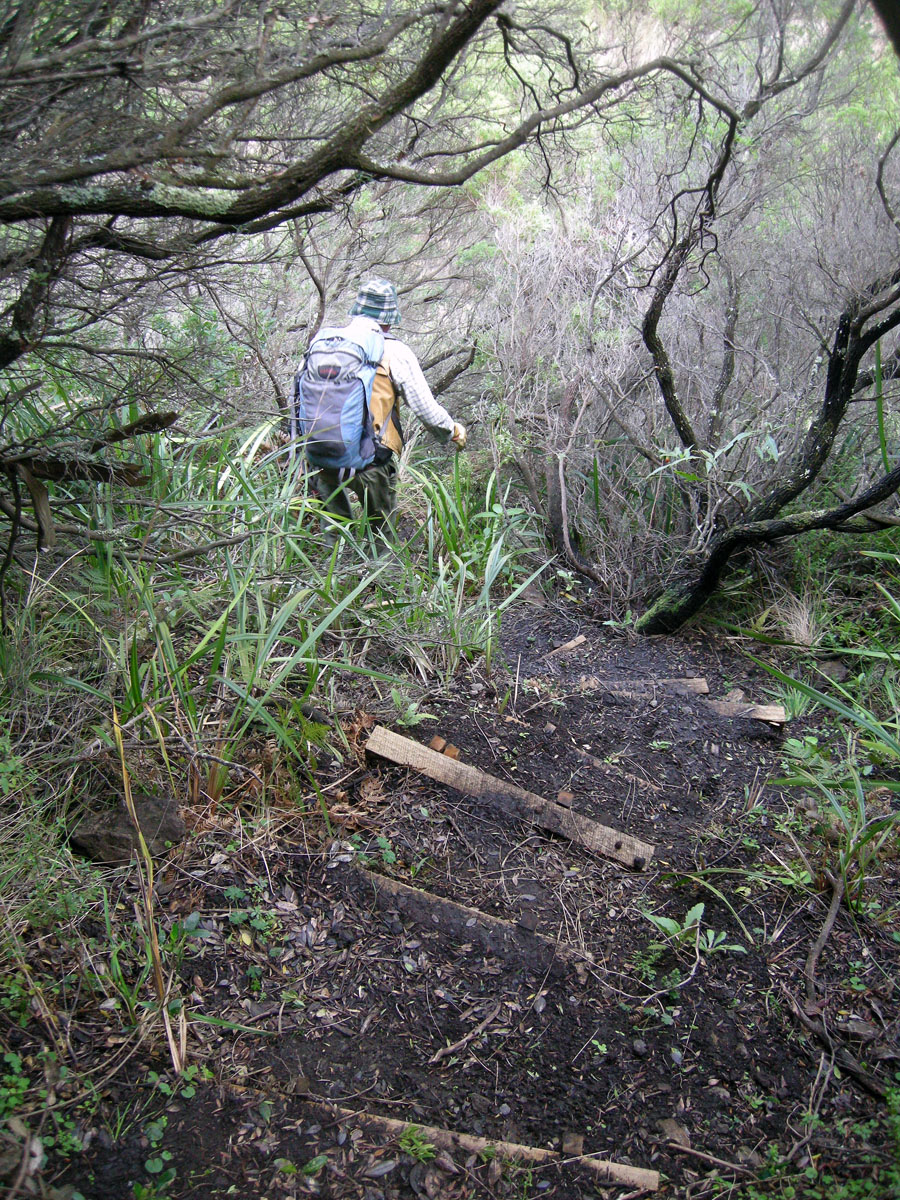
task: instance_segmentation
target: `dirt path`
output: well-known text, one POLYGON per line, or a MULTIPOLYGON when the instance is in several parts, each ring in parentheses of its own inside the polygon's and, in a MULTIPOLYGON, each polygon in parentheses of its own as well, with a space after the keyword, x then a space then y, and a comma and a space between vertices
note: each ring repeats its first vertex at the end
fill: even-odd
MULTIPOLYGON (((893 1080, 898 1049, 898 946, 888 926, 841 910, 816 968, 823 996, 810 1006, 803 975, 807 955, 826 918, 831 894, 801 879, 809 819, 770 779, 780 776, 783 729, 766 721, 719 716, 708 704, 740 688, 750 701, 770 702, 771 679, 726 644, 707 639, 633 642, 579 615, 532 609, 504 627, 504 672, 460 677, 450 695, 427 697, 419 709, 437 718, 397 731, 426 745, 435 734, 459 747, 461 761, 568 807, 656 847, 643 869, 627 869, 531 822, 492 795, 469 797, 362 750, 375 720, 361 713, 344 723, 352 754, 318 770, 335 832, 316 843, 307 823, 277 820, 266 830, 203 828, 161 875, 160 900, 189 1020, 187 1079, 167 1075, 166 1045, 155 1028, 99 1090, 94 1120, 82 1122, 86 1151, 45 1187, 75 1186, 85 1197, 420 1197, 637 1196, 649 1177, 616 1189, 581 1154, 661 1173, 659 1196, 711 1196, 786 1156, 841 1178, 879 1170, 885 1150, 867 1124, 879 1103, 852 1073, 851 1057, 873 1090, 893 1080), (386 1119, 554 1152, 542 1162, 391 1126, 386 1119), (678 922, 702 902, 701 922, 680 940, 666 939, 645 913, 678 922), (709 698, 658 681, 705 678, 709 698), (399 881, 392 896, 379 879, 399 881)), ((109 1026, 96 1010, 68 1033, 87 1048, 109 1026)), ((880 890, 896 897, 897 862, 882 864, 880 890)))

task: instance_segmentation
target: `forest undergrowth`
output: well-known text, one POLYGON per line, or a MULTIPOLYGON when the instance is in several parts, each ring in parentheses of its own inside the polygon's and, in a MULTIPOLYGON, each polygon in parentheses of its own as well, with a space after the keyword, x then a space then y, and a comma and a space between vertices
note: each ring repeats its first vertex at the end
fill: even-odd
MULTIPOLYGON (((563 860, 552 839, 525 873, 550 913, 549 881, 559 872, 560 922, 593 963, 577 984, 598 1031, 585 1041, 606 1112, 620 1094, 624 1044, 640 1080, 658 1042, 667 1067, 651 1094, 673 1095, 663 1137, 622 1099, 616 1145, 625 1160, 661 1168, 664 1196, 880 1200, 900 1190, 897 954, 900 719, 896 622, 900 619, 900 560, 888 540, 826 589, 809 559, 777 588, 739 579, 706 627, 648 651, 570 572, 546 557, 534 517, 489 470, 422 468, 405 476, 398 550, 380 556, 357 527, 326 548, 322 515, 280 441, 263 430, 240 440, 217 436, 192 444, 151 436, 142 449, 149 485, 129 504, 102 485, 69 490, 64 507, 95 532, 85 550, 27 557, 23 542, 3 580, 9 624, 3 639, 0 885, 5 972, 0 983, 0 1171, 13 1195, 166 1197, 240 1194, 588 1195, 588 1185, 484 1157, 443 1163, 445 1193, 433 1191, 438 1151, 410 1125, 390 1146, 336 1161, 319 1123, 295 1125, 301 1140, 279 1155, 271 1106, 287 1104, 283 1082, 260 1100, 239 1048, 258 1036, 262 1056, 286 1023, 301 1029, 332 973, 321 952, 345 964, 366 923, 349 899, 323 913, 321 864, 337 859, 413 882, 436 881, 462 814, 433 817, 444 801, 395 776, 391 784, 364 768, 363 737, 376 721, 424 741, 431 729, 470 730, 469 755, 490 747, 489 769, 513 771, 536 791, 559 783, 559 766, 518 758, 513 733, 523 752, 581 719, 597 772, 626 779, 632 821, 659 832, 669 855, 642 880, 563 860), (688 709, 656 701, 618 729, 611 709, 576 700, 585 668, 665 675, 668 657, 694 661, 726 688, 749 680, 788 711, 782 739, 701 730, 681 746, 688 709), (212 1181, 174 1135, 253 1084, 258 1139, 272 1141, 267 1174, 212 1181), (742 995, 753 1020, 735 1044, 748 1061, 729 1084, 726 1047, 709 1034, 707 1093, 735 1114, 737 1132, 706 1126, 711 1152, 684 1142, 691 1093, 680 1073, 711 997, 733 1013, 742 995), (87 859, 85 814, 118 812, 123 863, 87 859), (779 1073, 748 1034, 754 1021, 775 1023, 808 1065, 779 1073), (616 949, 594 923, 605 905, 627 916, 616 949), (127 1164, 112 1190, 94 1190, 105 1153, 127 1164), (144 805, 174 819, 154 836, 136 834, 144 805), (587 631, 587 649, 546 666, 575 627, 587 631), (310 979, 284 981, 301 941, 310 979), (565 882, 582 874, 590 898, 565 901, 565 882), (229 983, 231 1006, 207 1002, 213 979, 229 983), (692 1011, 692 1023, 676 1047, 662 1044, 692 1011), (620 1024, 599 1014, 613 997, 620 1024), (606 722, 613 742, 596 758, 606 722)), ((529 979, 496 995, 522 1034, 553 986, 529 979)), ((506 1073, 525 1089, 549 1067, 510 1035, 506 1073)), ((416 979, 424 953, 398 925, 385 952, 416 979)), ((512 1141, 548 1141, 534 1098, 512 1141)), ((445 1097, 472 1128, 496 1139, 500 1125, 445 1097)), ((586 1085, 582 1065, 559 1103, 576 1114, 586 1085)), ((319 1063, 321 1100, 346 1092, 349 1078, 336 1071, 325 1088, 319 1063)), ((452 887, 483 907, 475 881, 462 869, 452 887)), ((599 1126, 585 1137, 614 1158, 599 1126)), ((343 1038, 350 1019, 333 1010, 343 1038)))

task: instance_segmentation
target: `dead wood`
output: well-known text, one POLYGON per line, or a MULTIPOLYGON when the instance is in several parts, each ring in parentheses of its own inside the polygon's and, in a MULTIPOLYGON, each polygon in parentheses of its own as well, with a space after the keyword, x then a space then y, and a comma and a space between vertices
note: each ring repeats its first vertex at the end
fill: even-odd
POLYGON ((19 463, 16 469, 19 476, 25 484, 29 492, 38 528, 38 548, 52 549, 56 544, 56 532, 51 512, 47 488, 35 477, 24 463, 19 463))
POLYGON ((551 650, 542 656, 544 660, 548 659, 558 654, 563 653, 576 648, 587 641, 585 634, 578 634, 566 643, 551 650))
POLYGON ((787 999, 792 1013, 804 1028, 822 1041, 834 1058, 834 1062, 843 1070, 854 1077, 866 1090, 880 1099, 884 1100, 886 1096, 885 1088, 866 1071, 856 1058, 844 1046, 836 1046, 834 1040, 823 1022, 816 1020, 809 1016, 788 989, 782 984, 782 991, 787 999))
POLYGON ((753 1175, 754 1173, 751 1169, 742 1165, 730 1162, 675 1141, 669 1140, 666 1144, 668 1149, 674 1152, 685 1154, 719 1167, 738 1174, 753 1175))
POLYGON ((708 695, 709 687, 707 680, 701 677, 633 679, 629 680, 603 680, 593 676, 586 676, 579 679, 578 690, 584 692, 598 690, 612 692, 636 699, 653 698, 660 688, 685 695, 708 695))
POLYGON ((444 1058, 452 1055, 463 1049, 474 1040, 495 1020, 502 1008, 502 1001, 496 1004, 484 1019, 457 1041, 450 1045, 439 1048, 428 1061, 429 1065, 435 1065, 444 1058))
POLYGON ((173 411, 158 413, 151 413, 145 414, 117 429, 108 430, 97 439, 91 446, 91 451, 96 452, 106 446, 118 443, 133 437, 160 432, 170 427, 176 421, 179 414, 173 411))

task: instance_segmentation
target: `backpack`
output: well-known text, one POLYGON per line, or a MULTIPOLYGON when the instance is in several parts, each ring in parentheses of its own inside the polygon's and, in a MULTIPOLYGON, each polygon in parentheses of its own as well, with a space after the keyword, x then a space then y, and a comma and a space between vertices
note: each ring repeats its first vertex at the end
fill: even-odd
POLYGON ((329 327, 321 330, 311 343, 294 380, 293 405, 297 435, 304 440, 306 457, 315 466, 336 469, 360 470, 374 461, 380 449, 380 430, 374 430, 371 408, 372 390, 377 369, 384 355, 384 338, 378 330, 354 331, 355 337, 349 337, 345 329, 329 327))

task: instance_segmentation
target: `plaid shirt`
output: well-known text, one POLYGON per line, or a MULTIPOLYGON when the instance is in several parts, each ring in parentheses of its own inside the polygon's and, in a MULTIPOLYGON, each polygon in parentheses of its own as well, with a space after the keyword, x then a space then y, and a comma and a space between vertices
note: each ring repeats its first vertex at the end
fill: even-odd
MULTIPOLYGON (((409 347, 388 332, 384 336, 389 359, 390 375, 395 386, 414 414, 441 443, 447 443, 453 434, 454 420, 435 398, 425 378, 416 356, 409 347)), ((358 316, 352 318, 347 328, 348 336, 352 337, 353 327, 359 322, 367 329, 374 327, 380 330, 379 322, 367 317, 358 316)))

